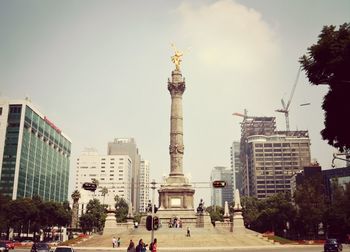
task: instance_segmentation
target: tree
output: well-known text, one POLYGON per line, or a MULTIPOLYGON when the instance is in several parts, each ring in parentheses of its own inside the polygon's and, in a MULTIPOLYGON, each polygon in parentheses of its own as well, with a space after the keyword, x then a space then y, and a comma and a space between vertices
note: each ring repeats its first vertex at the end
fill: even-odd
POLYGON ((127 203, 124 198, 122 198, 117 195, 115 197, 116 205, 115 203, 116 214, 116 218, 117 222, 126 222, 127 217, 128 213, 128 209, 129 207, 127 203))
POLYGON ((106 217, 105 208, 101 205, 99 200, 98 199, 94 199, 89 201, 86 208, 86 213, 81 216, 80 219, 80 225, 84 231, 100 231, 103 229, 106 217))
POLYGON ((295 218, 296 214, 295 207, 291 203, 291 198, 289 194, 285 193, 279 193, 265 199, 258 199, 254 197, 242 197, 243 216, 246 224, 249 228, 259 232, 274 231, 278 235, 284 235, 284 229, 286 229, 286 224, 295 218))
POLYGON ((107 187, 103 187, 100 192, 101 192, 101 193, 103 197, 103 204, 104 206, 105 198, 106 194, 108 194, 108 188, 107 187))
POLYGON ((242 197, 242 201, 241 199, 242 205, 242 213, 244 220, 246 226, 254 230, 257 230, 257 220, 259 216, 259 209, 260 203, 257 197, 242 197))
POLYGON ((321 132, 323 139, 328 141, 329 144, 339 149, 341 152, 350 150, 350 133, 348 129, 347 120, 343 117, 347 116, 350 105, 350 100, 348 97, 350 93, 350 73, 349 69, 350 65, 350 23, 343 23, 337 31, 335 26, 324 26, 322 30, 317 43, 308 48, 308 54, 301 57, 300 60, 302 67, 305 70, 310 83, 316 85, 325 84, 329 85, 329 91, 324 98, 322 107, 325 112, 325 127, 321 132))
POLYGON ((343 186, 339 184, 337 179, 334 179, 331 184, 332 190, 331 201, 328 203, 323 223, 326 232, 329 237, 336 237, 343 240, 347 240, 346 239, 345 235, 350 233, 350 183, 348 183, 343 186))
POLYGON ((10 227, 10 217, 11 213, 9 211, 9 205, 11 201, 10 197, 6 196, 5 196, 0 193, 0 233, 5 232, 6 232, 6 239, 9 239, 10 227))
POLYGON ((318 230, 319 224, 323 221, 323 217, 326 211, 325 200, 324 188, 321 175, 315 175, 304 180, 300 186, 298 186, 294 196, 297 207, 297 215, 296 227, 300 235, 309 238, 315 238, 318 234, 318 230))
POLYGON ((223 207, 219 206, 210 206, 205 209, 209 214, 211 219, 211 221, 214 225, 215 221, 223 221, 224 209, 223 207))
POLYGON ((80 191, 76 190, 71 194, 71 198, 73 199, 72 215, 71 219, 72 219, 71 223, 71 227, 73 228, 77 228, 78 226, 78 216, 79 204, 78 202, 81 197, 80 191))

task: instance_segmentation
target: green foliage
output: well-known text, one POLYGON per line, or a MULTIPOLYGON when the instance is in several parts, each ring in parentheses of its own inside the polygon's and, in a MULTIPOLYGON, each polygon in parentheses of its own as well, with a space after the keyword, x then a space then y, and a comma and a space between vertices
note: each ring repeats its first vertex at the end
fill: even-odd
POLYGON ((243 216, 245 221, 246 226, 252 229, 260 232, 273 231, 279 235, 283 235, 286 227, 286 223, 295 218, 296 212, 294 207, 291 203, 291 199, 289 194, 279 193, 265 199, 259 199, 252 197, 242 197, 243 216))
POLYGON ((140 223, 141 222, 141 218, 144 216, 146 216, 146 214, 140 213, 136 213, 134 216, 134 222, 136 222, 140 223))
POLYGON ((76 190, 71 194, 71 198, 75 201, 79 200, 81 197, 81 195, 79 191, 77 190, 76 190))
POLYGON ((332 185, 332 198, 331 203, 327 209, 325 213, 324 219, 323 223, 329 236, 336 237, 344 239, 345 234, 349 233, 350 229, 350 183, 346 183, 345 187, 339 185, 338 181, 334 181, 332 185))
POLYGON ((100 192, 101 192, 101 193, 103 197, 103 204, 104 206, 105 196, 107 193, 108 195, 108 188, 107 187, 103 187, 100 192))
POLYGON ((207 211, 210 215, 211 221, 213 223, 215 223, 215 221, 223 221, 224 208, 220 206, 210 206, 206 208, 206 213, 207 211))
POLYGON ((308 54, 301 57, 300 62, 303 68, 306 72, 308 78, 311 83, 316 85, 323 84, 329 84, 329 93, 324 97, 324 101, 322 107, 325 112, 325 127, 321 132, 323 139, 328 141, 328 143, 342 151, 350 149, 350 134, 346 123, 341 115, 346 115, 350 106, 350 99, 347 98, 350 93, 350 73, 349 69, 350 63, 350 23, 343 23, 337 31, 335 26, 324 26, 322 30, 317 43, 308 48, 308 54))
POLYGON ((106 217, 106 214, 105 209, 98 199, 92 199, 94 200, 90 200, 86 207, 86 213, 81 216, 80 219, 80 225, 84 232, 89 231, 94 231, 98 232, 103 230, 104 225, 106 217))
POLYGON ((303 181, 302 185, 298 187, 295 193, 295 202, 298 207, 297 228, 300 234, 311 238, 317 236, 318 232, 318 225, 322 222, 326 209, 325 201, 324 188, 322 181, 322 175, 318 176, 314 176, 303 181))
POLYGON ((6 232, 8 237, 10 228, 14 228, 15 233, 32 232, 37 233, 40 229, 44 229, 51 226, 65 226, 69 224, 71 220, 71 212, 68 203, 63 204, 55 202, 43 202, 40 197, 34 196, 32 199, 28 198, 20 198, 15 200, 5 197, 0 194, 0 228, 1 232, 6 232))
POLYGON ((117 195, 115 197, 116 205, 115 203, 116 214, 116 218, 117 222, 126 222, 127 218, 128 210, 129 207, 127 203, 124 198, 122 198, 117 195))

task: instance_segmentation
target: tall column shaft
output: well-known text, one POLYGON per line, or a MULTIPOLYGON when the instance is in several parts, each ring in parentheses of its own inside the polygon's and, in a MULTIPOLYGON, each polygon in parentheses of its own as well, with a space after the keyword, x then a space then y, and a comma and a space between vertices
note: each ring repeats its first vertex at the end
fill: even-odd
POLYGON ((173 70, 172 73, 172 78, 168 83, 168 89, 171 95, 172 102, 171 103, 171 109, 170 144, 169 148, 170 160, 170 176, 183 176, 183 156, 184 152, 183 137, 183 125, 182 102, 182 95, 185 89, 185 83, 179 70, 173 70))

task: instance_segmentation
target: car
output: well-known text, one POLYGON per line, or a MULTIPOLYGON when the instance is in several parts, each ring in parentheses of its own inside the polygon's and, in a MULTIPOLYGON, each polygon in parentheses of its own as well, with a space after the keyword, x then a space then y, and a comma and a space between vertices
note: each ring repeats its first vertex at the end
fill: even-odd
POLYGON ((15 247, 15 243, 13 241, 7 240, 1 240, 0 242, 5 242, 7 246, 8 249, 14 249, 15 247))
POLYGON ((72 247, 68 246, 58 246, 57 248, 56 246, 55 252, 75 252, 75 251, 72 247))
POLYGON ((47 243, 39 242, 40 243, 35 243, 32 245, 31 252, 50 252, 50 247, 47 243))
POLYGON ((334 251, 338 252, 342 251, 342 244, 336 239, 327 239, 325 242, 324 247, 324 251, 326 252, 330 251, 328 252, 334 251))
POLYGON ((34 242, 31 240, 23 240, 22 242, 21 240, 21 245, 24 246, 32 246, 34 242))
POLYGON ((9 252, 9 249, 6 243, 7 242, 0 242, 0 252, 9 252))

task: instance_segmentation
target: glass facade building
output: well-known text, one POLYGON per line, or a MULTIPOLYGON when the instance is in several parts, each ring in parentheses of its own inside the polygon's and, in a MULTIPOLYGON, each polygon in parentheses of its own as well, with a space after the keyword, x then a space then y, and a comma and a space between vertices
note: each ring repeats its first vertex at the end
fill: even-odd
POLYGON ((211 205, 220 206, 224 207, 225 201, 229 203, 233 202, 233 174, 232 170, 226 167, 217 166, 212 169, 210 180, 211 184, 215 181, 218 180, 222 180, 226 182, 226 186, 223 188, 211 188, 211 205))
POLYGON ((0 101, 1 112, 0 117, 0 154, 1 152, 0 190, 2 194, 9 196, 13 199, 24 197, 32 197, 37 195, 46 201, 53 200, 51 201, 62 202, 68 199, 69 168, 71 149, 71 141, 50 121, 44 116, 28 101, 0 101))

